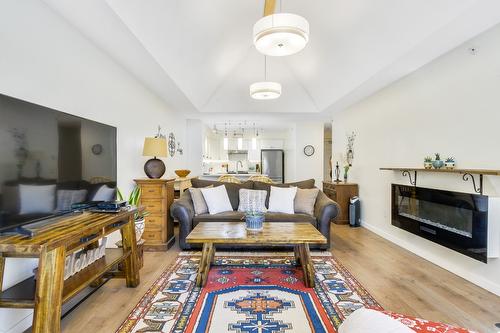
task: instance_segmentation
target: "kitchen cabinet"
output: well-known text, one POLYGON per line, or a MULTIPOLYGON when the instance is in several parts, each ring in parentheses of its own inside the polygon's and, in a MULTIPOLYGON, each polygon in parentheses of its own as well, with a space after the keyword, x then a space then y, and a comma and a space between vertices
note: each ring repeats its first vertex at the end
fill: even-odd
POLYGON ((283 149, 284 145, 284 144, 283 140, 279 139, 263 139, 259 142, 261 142, 260 147, 262 149, 283 149))

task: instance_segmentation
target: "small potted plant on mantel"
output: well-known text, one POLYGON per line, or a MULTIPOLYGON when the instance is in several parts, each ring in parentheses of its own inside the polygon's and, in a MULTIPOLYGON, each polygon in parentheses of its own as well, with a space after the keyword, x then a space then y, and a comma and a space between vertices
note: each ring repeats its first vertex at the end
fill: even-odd
MULTIPOLYGON (((135 223, 136 241, 138 242, 140 241, 145 229, 145 217, 149 215, 149 212, 145 211, 136 211, 134 215, 135 223)), ((136 186, 129 195, 128 204, 132 206, 136 206, 137 207, 140 201, 141 191, 140 187, 136 186)), ((118 200, 125 200, 120 190, 118 188, 117 192, 117 196, 118 200)))
POLYGON ((445 161, 444 165, 445 163, 445 168, 450 170, 455 168, 456 164, 455 162, 455 158, 453 157, 448 157, 448 159, 447 157, 445 161))
POLYGON ((424 168, 427 169, 432 169, 432 157, 428 156, 427 155, 424 159, 424 168))
POLYGON ((441 160, 440 155, 439 153, 435 153, 435 159, 432 163, 432 164, 435 169, 439 169, 443 167, 444 166, 444 162, 441 160))

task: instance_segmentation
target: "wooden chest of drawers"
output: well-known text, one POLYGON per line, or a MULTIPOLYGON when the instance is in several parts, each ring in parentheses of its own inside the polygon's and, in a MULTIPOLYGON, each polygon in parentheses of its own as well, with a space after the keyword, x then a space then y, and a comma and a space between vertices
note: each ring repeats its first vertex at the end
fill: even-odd
POLYGON ((145 251, 164 251, 171 247, 175 241, 173 220, 170 214, 169 210, 174 198, 174 179, 136 179, 135 181, 141 189, 141 194, 140 205, 144 206, 146 211, 150 213, 145 219, 145 230, 142 237, 145 241, 144 248, 145 251))
POLYGON ((323 182, 323 190, 326 195, 331 199, 335 201, 339 204, 340 208, 340 214, 334 222, 337 224, 349 224, 349 202, 350 198, 354 196, 358 196, 358 185, 353 183, 347 183, 339 182, 341 183, 331 182, 323 182))

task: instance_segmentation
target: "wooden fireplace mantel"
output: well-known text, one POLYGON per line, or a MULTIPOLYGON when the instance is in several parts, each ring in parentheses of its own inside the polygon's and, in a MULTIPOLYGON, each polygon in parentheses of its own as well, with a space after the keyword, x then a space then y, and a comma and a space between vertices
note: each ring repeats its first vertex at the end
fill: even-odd
POLYGON ((486 175, 496 176, 500 176, 500 170, 488 169, 460 169, 456 168, 452 169, 445 169, 447 168, 437 169, 414 168, 408 167, 383 167, 379 170, 388 171, 397 171, 402 172, 402 176, 408 176, 410 184, 416 186, 417 180, 417 172, 444 173, 448 173, 459 174, 463 175, 462 178, 465 181, 471 180, 476 193, 483 194, 483 176, 486 175), (480 185, 476 186, 476 180, 474 175, 479 175, 479 184, 480 185), (411 174, 411 173, 413 173, 413 180, 411 174))

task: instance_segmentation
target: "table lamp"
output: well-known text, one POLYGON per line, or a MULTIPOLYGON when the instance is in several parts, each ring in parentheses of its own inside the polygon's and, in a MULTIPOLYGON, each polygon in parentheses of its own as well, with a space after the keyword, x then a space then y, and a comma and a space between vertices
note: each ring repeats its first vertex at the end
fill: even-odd
POLYGON ((156 179, 160 178, 165 174, 166 168, 164 162, 156 157, 168 157, 167 146, 167 140, 163 137, 146 137, 144 143, 143 152, 143 156, 152 156, 153 158, 147 161, 144 166, 144 170, 147 176, 152 179, 156 179))

